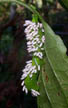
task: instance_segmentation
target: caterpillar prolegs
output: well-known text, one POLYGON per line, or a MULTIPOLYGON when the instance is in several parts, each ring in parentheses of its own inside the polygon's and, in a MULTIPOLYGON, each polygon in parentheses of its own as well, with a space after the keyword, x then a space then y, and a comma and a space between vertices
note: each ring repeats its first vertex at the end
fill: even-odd
POLYGON ((26 62, 26 66, 25 67, 22 71, 23 73, 21 77, 22 82, 21 85, 23 86, 22 90, 25 91, 26 95, 28 92, 29 91, 31 91, 32 95, 35 96, 40 95, 39 90, 39 86, 37 82, 38 82, 38 79, 42 64, 43 64, 44 54, 44 46, 45 38, 43 26, 42 24, 35 20, 35 18, 33 18, 32 21, 28 20, 26 20, 24 25, 25 27, 25 32, 24 30, 26 37, 27 43, 27 47, 28 53, 32 55, 32 59, 26 62))

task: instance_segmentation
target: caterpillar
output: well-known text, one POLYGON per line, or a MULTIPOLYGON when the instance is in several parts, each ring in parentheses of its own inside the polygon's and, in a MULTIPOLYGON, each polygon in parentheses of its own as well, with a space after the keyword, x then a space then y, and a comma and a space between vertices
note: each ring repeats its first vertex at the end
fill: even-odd
POLYGON ((36 17, 33 17, 32 21, 28 20, 26 20, 24 26, 26 27, 24 32, 25 32, 27 43, 27 47, 28 53, 32 55, 32 59, 26 62, 26 66, 25 67, 22 71, 23 73, 21 77, 22 82, 21 85, 23 86, 22 90, 25 91, 26 94, 28 94, 28 91, 31 91, 32 96, 36 96, 40 95, 39 90, 39 86, 37 82, 38 82, 38 79, 42 64, 43 64, 44 54, 44 47, 45 37, 44 32, 43 25, 36 20, 36 17))

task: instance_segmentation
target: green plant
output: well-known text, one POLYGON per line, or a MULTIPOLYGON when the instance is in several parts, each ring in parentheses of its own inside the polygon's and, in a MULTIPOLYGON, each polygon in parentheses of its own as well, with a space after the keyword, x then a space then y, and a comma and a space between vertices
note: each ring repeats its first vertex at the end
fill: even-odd
MULTIPOLYGON (((38 108, 46 108, 44 107, 49 108, 68 108, 68 58, 66 54, 67 49, 66 48, 63 43, 63 42, 60 37, 55 34, 49 26, 40 15, 36 10, 36 8, 31 5, 27 5, 21 1, 16 0, 14 1, 10 1, 8 0, 8 2, 14 2, 25 7, 30 10, 33 14, 37 16, 41 23, 43 24, 45 37, 45 43, 43 47, 44 49, 44 60, 39 62, 41 63, 40 64, 42 63, 43 64, 41 68, 41 71, 39 73, 39 79, 35 81, 38 82, 39 86, 39 88, 40 96, 37 97, 38 103, 38 108)), ((27 84, 28 79, 27 77, 26 85, 28 86, 28 82, 27 84)), ((35 61, 33 59, 31 60, 35 61)), ((32 57, 34 58, 36 57, 32 57)))

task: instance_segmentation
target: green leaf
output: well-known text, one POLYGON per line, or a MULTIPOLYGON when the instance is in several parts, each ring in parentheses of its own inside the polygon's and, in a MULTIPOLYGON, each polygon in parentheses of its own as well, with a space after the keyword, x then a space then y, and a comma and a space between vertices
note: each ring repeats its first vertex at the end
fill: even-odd
POLYGON ((49 102, 48 97, 44 88, 44 86, 42 78, 42 73, 40 73, 39 80, 38 81, 39 87, 40 97, 39 95, 37 99, 38 107, 39 108, 52 108, 50 101, 49 102))
POLYGON ((46 39, 45 44, 44 48, 45 46, 45 55, 46 55, 44 59, 44 63, 45 62, 43 67, 42 70, 40 77, 42 79, 39 79, 40 91, 40 96, 38 98, 38 108, 68 108, 68 57, 66 55, 66 48, 63 43, 61 39, 56 35, 55 34, 48 25, 39 14, 32 6, 29 6, 20 1, 16 0, 14 1, 20 5, 22 5, 27 8, 32 12, 35 14, 37 14, 39 18, 43 24, 45 31, 45 37, 46 39))
MULTIPOLYGON (((44 100, 44 95, 41 99, 41 95, 43 94, 43 91, 46 96, 47 95, 47 98, 50 104, 52 104, 48 107, 46 107, 47 108, 68 108, 68 62, 67 58, 68 59, 66 55, 66 51, 67 51, 66 47, 65 47, 63 42, 59 36, 55 35, 55 34, 48 25, 47 23, 46 23, 42 20, 44 26, 45 32, 45 37, 46 39, 44 49, 45 47, 45 53, 46 55, 44 59, 45 65, 43 66, 42 73, 42 84, 44 87, 43 89, 41 86, 40 93, 41 94, 38 98, 38 106, 40 106, 41 103, 42 105, 45 104, 43 107, 39 107, 40 108, 45 108, 45 106, 46 106, 47 103, 43 101, 42 100, 43 97, 44 100)), ((46 97, 45 95, 45 99, 46 97)))

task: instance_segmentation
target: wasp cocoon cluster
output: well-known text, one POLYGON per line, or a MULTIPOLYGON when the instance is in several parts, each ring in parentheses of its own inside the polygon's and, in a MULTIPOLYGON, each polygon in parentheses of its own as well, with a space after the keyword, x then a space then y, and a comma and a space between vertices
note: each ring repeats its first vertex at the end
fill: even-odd
POLYGON ((22 71, 23 73, 21 77, 22 83, 21 85, 23 86, 22 90, 25 91, 26 95, 28 92, 28 91, 32 91, 31 92, 33 96, 37 96, 40 95, 39 90, 38 92, 39 88, 39 85, 37 83, 39 74, 43 60, 44 54, 44 45, 45 39, 43 26, 42 24, 38 22, 38 23, 30 21, 31 20, 26 20, 24 25, 25 27, 25 31, 24 31, 26 36, 27 44, 27 50, 30 55, 32 55, 32 59, 26 62, 26 66, 25 67, 22 71))

